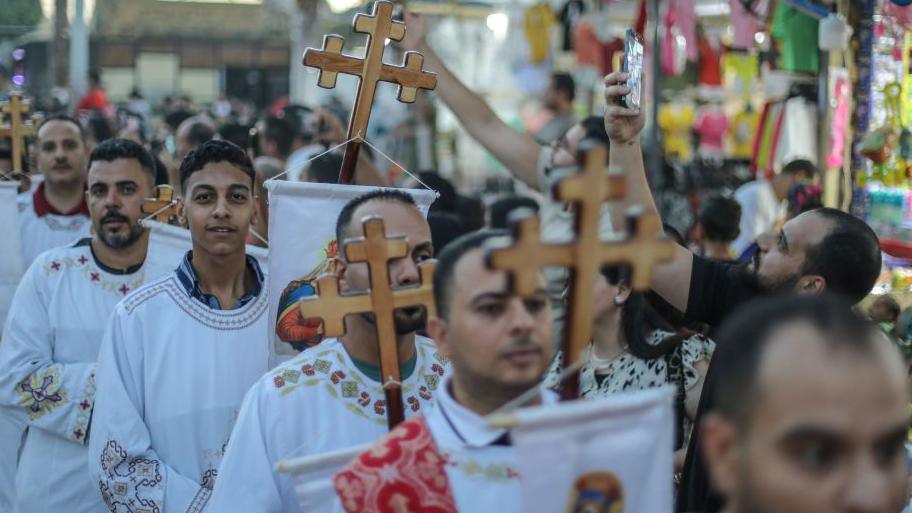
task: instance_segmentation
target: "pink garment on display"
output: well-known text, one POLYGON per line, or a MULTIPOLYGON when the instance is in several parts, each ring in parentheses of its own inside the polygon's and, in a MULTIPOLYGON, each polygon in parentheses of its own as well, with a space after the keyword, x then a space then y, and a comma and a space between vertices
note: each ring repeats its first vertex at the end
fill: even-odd
POLYGON ((719 110, 715 112, 709 109, 703 111, 699 116, 695 126, 695 130, 700 136, 700 144, 699 148, 701 152, 705 151, 719 153, 723 152, 723 139, 728 129, 729 123, 727 116, 719 110))
POLYGON ((730 0, 731 20, 734 33, 733 43, 735 48, 752 49, 755 45, 754 34, 763 29, 757 18, 746 10, 741 0, 730 0))
POLYGON ((849 120, 849 110, 851 102, 850 95, 850 83, 844 78, 840 76, 834 88, 835 93, 834 98, 836 102, 836 107, 833 114, 832 126, 830 138, 830 152, 827 158, 827 165, 832 168, 837 168, 843 166, 847 127, 849 120))
POLYGON ((686 41, 688 61, 697 62, 698 58, 696 27, 698 21, 696 16, 694 0, 670 0, 668 8, 669 13, 674 12, 676 17, 675 24, 686 41))

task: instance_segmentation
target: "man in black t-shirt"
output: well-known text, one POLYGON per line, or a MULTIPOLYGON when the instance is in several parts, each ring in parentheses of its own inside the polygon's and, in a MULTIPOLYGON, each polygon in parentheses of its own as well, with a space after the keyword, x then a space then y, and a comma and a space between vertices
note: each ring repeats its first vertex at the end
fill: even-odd
MULTIPOLYGON (((759 250, 753 262, 743 265, 714 262, 695 255, 679 245, 671 262, 655 269, 652 282, 653 290, 692 320, 715 325, 751 299, 773 292, 793 291, 800 294, 838 294, 853 303, 861 301, 871 290, 881 269, 881 256, 878 238, 864 222, 840 210, 823 208, 804 213, 787 222, 778 233, 764 234, 757 239, 759 250)), ((605 77, 607 107, 605 117, 606 130, 611 142, 610 167, 625 170, 628 203, 641 205, 648 212, 658 213, 645 173, 639 136, 644 124, 643 111, 621 107, 619 99, 630 92, 625 85, 627 75, 619 71, 605 77)), ((711 363, 698 411, 678 496, 677 511, 712 512, 718 511, 718 502, 713 500, 702 458, 697 449, 701 415, 712 403, 712 383, 713 367, 711 363)))

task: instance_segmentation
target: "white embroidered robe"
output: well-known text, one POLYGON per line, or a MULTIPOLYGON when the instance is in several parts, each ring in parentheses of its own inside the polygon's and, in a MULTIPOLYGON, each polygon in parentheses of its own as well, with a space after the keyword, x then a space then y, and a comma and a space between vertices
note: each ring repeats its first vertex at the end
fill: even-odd
MULTIPOLYGON (((266 375, 248 392, 219 471, 219 478, 211 498, 208 512, 271 513, 300 511, 292 476, 275 473, 275 465, 283 459, 316 455, 373 442, 383 437, 388 431, 384 394, 380 384, 359 371, 340 342, 335 339, 329 339, 284 363, 266 375)), ((448 362, 439 355, 432 340, 416 336, 417 358, 414 371, 403 380, 403 397, 406 419, 427 406, 448 368, 448 362)))
POLYGON ((91 222, 87 216, 80 214, 65 216, 50 213, 39 217, 34 208, 32 191, 18 195, 17 199, 19 215, 18 221, 23 264, 27 267, 43 252, 53 248, 69 245, 80 239, 90 236, 91 222))
POLYGON ((265 292, 241 307, 233 310, 215 310, 194 299, 172 273, 147 284, 118 305, 113 314, 100 351, 97 378, 97 399, 92 421, 88 469, 110 511, 121 513, 170 513, 199 512, 205 506, 241 402, 247 389, 268 370, 267 301, 265 292))
POLYGON ((86 435, 95 395, 95 363, 108 319, 116 304, 130 292, 142 284, 143 270, 128 274, 109 273, 97 264, 86 239, 77 244, 44 252, 27 270, 14 297, 0 349, 0 400, 6 413, 28 423, 28 430, 18 467, 16 481, 16 502, 20 513, 93 512, 106 511, 97 490, 86 474, 86 435))

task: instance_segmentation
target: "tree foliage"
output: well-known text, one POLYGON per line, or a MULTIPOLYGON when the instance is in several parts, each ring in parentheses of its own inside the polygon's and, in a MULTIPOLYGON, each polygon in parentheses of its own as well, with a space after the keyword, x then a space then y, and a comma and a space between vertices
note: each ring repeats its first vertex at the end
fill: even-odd
POLYGON ((3 5, 0 9, 0 26, 32 28, 38 25, 42 18, 42 10, 40 0, 0 0, 3 5))

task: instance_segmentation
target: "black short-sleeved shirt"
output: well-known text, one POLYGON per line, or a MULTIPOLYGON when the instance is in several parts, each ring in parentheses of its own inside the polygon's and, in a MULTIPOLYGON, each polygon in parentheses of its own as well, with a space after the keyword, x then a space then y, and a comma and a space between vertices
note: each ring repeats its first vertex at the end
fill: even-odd
MULTIPOLYGON (((744 270, 735 264, 717 262, 694 255, 686 318, 703 322, 715 327, 726 317, 739 307, 762 294, 761 290, 755 285, 740 277, 744 270)), ((676 511, 685 512, 716 513, 721 509, 721 501, 711 489, 708 475, 699 441, 699 427, 703 414, 713 406, 712 371, 714 365, 710 362, 689 443, 681 481, 678 488, 676 511)))

